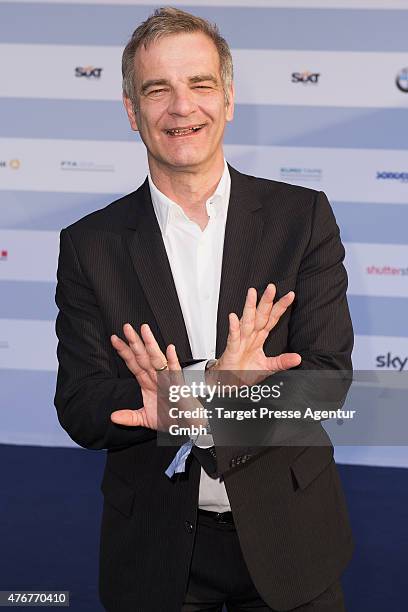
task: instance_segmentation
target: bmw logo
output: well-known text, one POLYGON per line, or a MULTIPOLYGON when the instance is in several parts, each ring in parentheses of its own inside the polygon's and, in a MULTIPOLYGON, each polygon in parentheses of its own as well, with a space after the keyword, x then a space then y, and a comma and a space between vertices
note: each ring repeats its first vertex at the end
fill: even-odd
POLYGON ((397 75, 396 80, 396 84, 399 90, 405 93, 408 93, 408 68, 406 67, 401 70, 397 75))

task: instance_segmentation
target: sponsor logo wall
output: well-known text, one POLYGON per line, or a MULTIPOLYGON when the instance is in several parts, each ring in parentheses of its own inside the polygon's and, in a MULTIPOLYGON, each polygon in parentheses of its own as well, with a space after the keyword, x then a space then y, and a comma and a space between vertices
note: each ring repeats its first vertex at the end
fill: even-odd
MULTIPOLYGON (((371 108, 406 107, 407 103, 408 80, 407 53, 388 53, 324 50, 326 51, 233 48, 232 52, 235 70, 236 99, 239 104, 273 104, 371 108), (266 66, 268 78, 259 80, 256 75, 263 76, 259 69, 266 66)), ((121 47, 108 47, 69 45, 25 44, 0 44, 0 54, 9 60, 0 65, 0 95, 6 97, 99 100, 121 101, 121 47), (30 79, 17 79, 24 69, 30 73, 30 79)))
MULTIPOLYGON (((333 206, 346 250, 345 264, 349 275, 348 295, 356 336, 353 360, 356 370, 405 373, 408 369, 408 234, 402 229, 408 226, 408 141, 405 134, 408 123, 408 43, 400 12, 408 6, 397 1, 352 2, 341 0, 330 7, 316 0, 252 3, 210 0, 198 3, 196 12, 216 21, 232 46, 236 79, 236 118, 227 128, 225 152, 229 162, 244 172, 325 191, 333 206), (301 11, 305 34, 300 36, 292 31, 293 10, 301 11), (333 12, 334 5, 342 9, 337 33, 333 12), (394 33, 393 39, 383 37, 385 21, 394 33), (346 24, 349 34, 346 41, 342 33, 346 24), (251 27, 246 21, 251 10, 251 27)), ((54 320, 56 312, 54 301, 59 234, 62 227, 134 189, 145 179, 147 168, 144 146, 127 125, 121 102, 121 50, 135 26, 152 11, 154 3, 124 0, 121 7, 107 0, 76 2, 76 18, 104 20, 113 27, 93 29, 84 37, 63 9, 70 0, 41 2, 9 3, 7 11, 16 12, 8 30, 0 29, 0 54, 8 60, 0 63, 0 184, 0 382, 8 401, 15 404, 17 418, 0 431, 0 442, 75 445, 60 428, 53 407, 56 368, 54 320), (25 25, 24 10, 33 16, 30 30, 25 25)), ((339 449, 340 460, 388 465, 390 454, 383 447, 364 451, 339 449)), ((408 465, 408 448, 392 453, 394 465, 408 465)), ((0 23, 6 5, 0 1, 0 23)))

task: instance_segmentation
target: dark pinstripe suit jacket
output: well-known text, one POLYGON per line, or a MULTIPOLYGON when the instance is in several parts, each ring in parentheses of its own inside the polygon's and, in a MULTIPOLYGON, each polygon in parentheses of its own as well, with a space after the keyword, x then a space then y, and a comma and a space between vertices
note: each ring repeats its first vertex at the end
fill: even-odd
MULTIPOLYGON (((105 498, 101 530, 100 567, 100 596, 107 609, 119 612, 179 612, 187 583, 195 530, 200 470, 199 462, 191 456, 186 473, 169 480, 163 472, 175 454, 175 448, 156 446, 155 432, 142 428, 129 428, 111 423, 110 414, 119 408, 139 408, 142 404, 140 387, 110 345, 110 334, 122 334, 122 324, 129 321, 137 329, 147 321, 163 350, 170 342, 176 345, 181 362, 192 361, 188 337, 160 230, 153 210, 147 179, 137 191, 83 218, 61 232, 56 300, 59 310, 57 321, 59 369, 55 402, 60 423, 75 442, 88 449, 108 449, 102 488, 105 498)), ((302 354, 302 369, 351 370, 352 329, 346 298, 347 277, 342 263, 344 252, 335 220, 325 194, 308 189, 244 175, 230 167, 231 193, 226 227, 217 323, 216 355, 221 356, 226 343, 229 311, 241 314, 248 286, 262 291, 270 281, 276 283, 278 296, 294 289, 297 299, 267 339, 265 353, 272 356, 288 350, 302 354)), ((251 453, 245 464, 236 460, 244 450, 231 447, 217 448, 218 472, 223 474, 246 563, 260 595, 275 610, 287 610, 313 599, 341 574, 352 553, 352 541, 344 499, 330 444, 322 447, 277 446, 251 453)))

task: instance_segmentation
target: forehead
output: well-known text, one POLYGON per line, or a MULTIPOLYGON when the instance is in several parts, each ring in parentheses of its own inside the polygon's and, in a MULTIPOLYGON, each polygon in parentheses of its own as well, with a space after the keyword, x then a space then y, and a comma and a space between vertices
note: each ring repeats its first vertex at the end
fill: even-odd
POLYGON ((136 52, 134 61, 136 70, 136 77, 139 81, 152 78, 176 78, 182 76, 191 76, 205 72, 209 72, 219 76, 219 58, 217 49, 211 38, 200 32, 193 33, 179 34, 165 36, 149 44, 146 49, 143 44, 136 52))

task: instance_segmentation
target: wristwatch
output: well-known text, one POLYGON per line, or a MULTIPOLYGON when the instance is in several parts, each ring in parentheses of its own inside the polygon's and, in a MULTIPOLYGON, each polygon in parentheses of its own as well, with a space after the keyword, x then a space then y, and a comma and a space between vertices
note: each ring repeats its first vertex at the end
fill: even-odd
POLYGON ((205 367, 205 371, 206 371, 212 368, 218 363, 218 359, 210 359, 206 362, 205 367))

